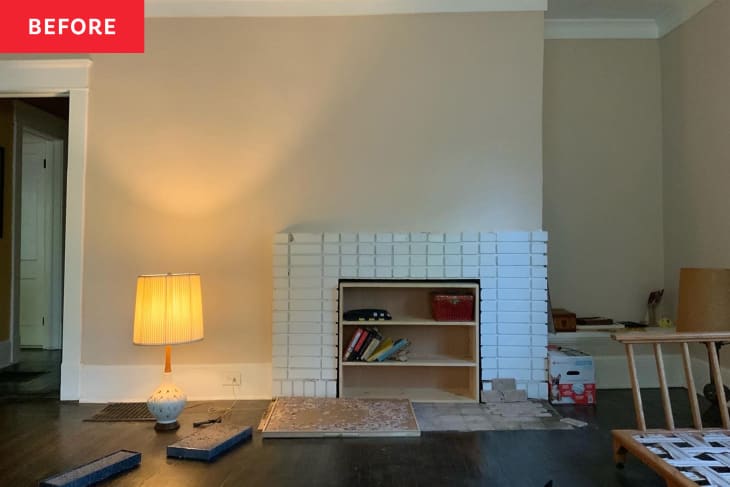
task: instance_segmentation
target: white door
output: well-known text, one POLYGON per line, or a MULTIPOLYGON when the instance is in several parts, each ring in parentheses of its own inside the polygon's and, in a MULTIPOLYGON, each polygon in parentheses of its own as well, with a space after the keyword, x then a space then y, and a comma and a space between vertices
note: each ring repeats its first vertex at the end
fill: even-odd
POLYGON ((51 183, 50 173, 47 169, 50 160, 53 156, 52 143, 45 139, 28 131, 23 131, 21 178, 21 194, 20 299, 20 342, 22 347, 38 347, 49 348, 50 342, 49 326, 50 270, 51 261, 49 239, 51 235, 50 225, 51 221, 50 195, 51 183))

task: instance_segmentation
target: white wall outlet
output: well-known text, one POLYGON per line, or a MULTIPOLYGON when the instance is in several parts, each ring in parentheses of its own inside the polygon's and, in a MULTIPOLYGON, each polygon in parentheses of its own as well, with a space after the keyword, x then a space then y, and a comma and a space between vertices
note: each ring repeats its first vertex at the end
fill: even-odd
POLYGON ((232 372, 225 372, 223 375, 223 386, 241 386, 242 376, 241 372, 230 371, 232 372))

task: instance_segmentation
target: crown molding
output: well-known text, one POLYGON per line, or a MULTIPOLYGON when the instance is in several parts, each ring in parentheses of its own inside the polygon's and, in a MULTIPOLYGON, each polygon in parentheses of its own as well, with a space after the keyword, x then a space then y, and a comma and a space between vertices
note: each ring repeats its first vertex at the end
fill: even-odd
POLYGON ((658 37, 662 37, 669 33, 676 28, 693 17, 716 0, 694 0, 690 2, 683 2, 675 7, 667 10, 657 18, 658 37))
POLYGON ((545 19, 545 39, 658 39, 658 28, 656 22, 652 19, 545 19))
POLYGON ((145 17, 238 17, 317 16, 343 16, 424 13, 489 12, 541 11, 547 10, 547 0, 209 0, 205 1, 185 0, 146 0, 145 5, 145 17))

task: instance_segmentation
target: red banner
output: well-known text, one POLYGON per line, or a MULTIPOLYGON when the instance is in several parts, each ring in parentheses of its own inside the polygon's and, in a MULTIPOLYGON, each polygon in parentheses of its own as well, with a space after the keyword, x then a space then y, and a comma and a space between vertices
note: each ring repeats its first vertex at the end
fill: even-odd
POLYGON ((0 53, 144 53, 144 0, 3 0, 3 4, 0 8, 0 53))

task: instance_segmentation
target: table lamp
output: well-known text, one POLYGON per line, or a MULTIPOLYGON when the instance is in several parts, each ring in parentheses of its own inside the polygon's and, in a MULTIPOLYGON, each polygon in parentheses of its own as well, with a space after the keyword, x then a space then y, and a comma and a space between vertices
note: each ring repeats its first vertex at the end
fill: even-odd
POLYGON ((203 339, 203 324, 200 276, 196 274, 163 274, 159 275, 142 275, 137 277, 137 283, 133 339, 135 345, 165 345, 165 365, 162 383, 147 400, 148 410, 157 418, 156 431, 174 430, 180 427, 176 419, 184 408, 187 399, 183 391, 172 382, 171 357, 171 345, 195 342, 203 339))
MULTIPOLYGON (((680 268, 679 295, 676 328, 677 332, 709 332, 730 331, 730 269, 700 268, 680 268)), ((717 401, 714 384, 710 383, 705 386, 703 391, 706 398, 713 403, 717 401)), ((721 347, 725 343, 717 342, 718 355, 721 347)))

